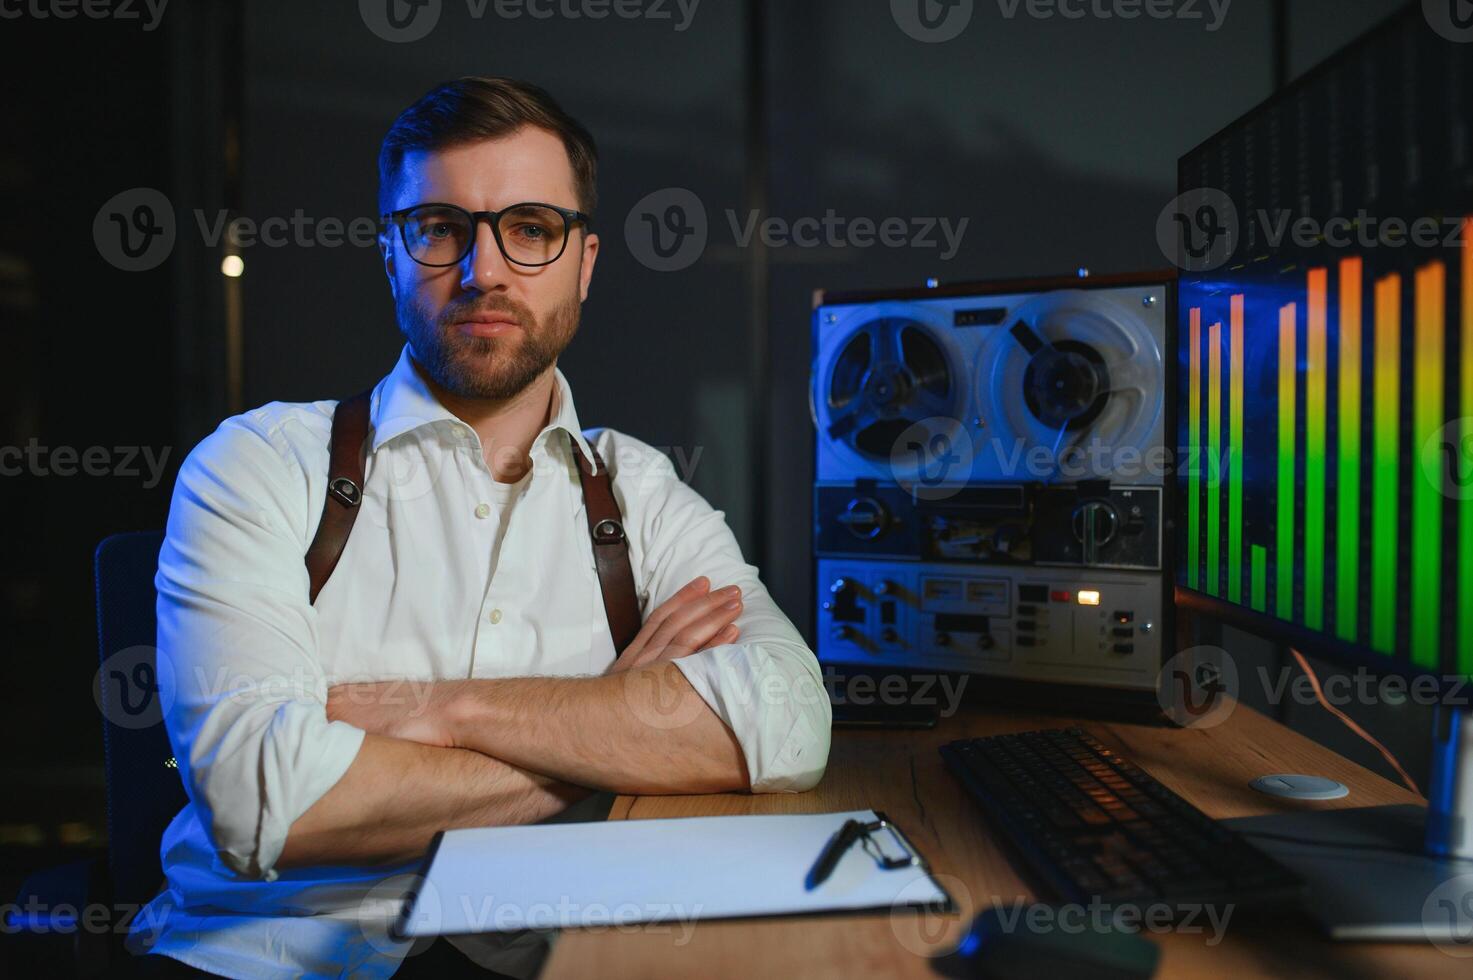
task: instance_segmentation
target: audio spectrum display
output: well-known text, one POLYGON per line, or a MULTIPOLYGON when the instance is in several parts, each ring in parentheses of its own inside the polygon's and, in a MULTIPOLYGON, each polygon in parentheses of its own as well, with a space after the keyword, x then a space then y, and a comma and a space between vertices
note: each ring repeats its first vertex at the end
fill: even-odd
POLYGON ((1182 245, 1179 287, 1179 510, 1178 584, 1195 592, 1423 671, 1473 674, 1473 170, 1470 166, 1470 46, 1447 43, 1410 17, 1371 37, 1182 160, 1182 245))

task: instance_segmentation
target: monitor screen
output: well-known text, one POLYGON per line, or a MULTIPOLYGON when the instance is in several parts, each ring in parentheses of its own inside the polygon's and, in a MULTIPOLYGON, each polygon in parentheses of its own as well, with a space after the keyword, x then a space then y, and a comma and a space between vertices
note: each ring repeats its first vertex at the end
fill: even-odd
POLYGON ((1416 673, 1473 674, 1473 170, 1469 131, 1473 120, 1473 43, 1462 43, 1414 11, 1395 18, 1181 159, 1180 197, 1161 215, 1179 266, 1177 584, 1184 601, 1236 614, 1263 633, 1287 632, 1329 651, 1379 658, 1416 673))

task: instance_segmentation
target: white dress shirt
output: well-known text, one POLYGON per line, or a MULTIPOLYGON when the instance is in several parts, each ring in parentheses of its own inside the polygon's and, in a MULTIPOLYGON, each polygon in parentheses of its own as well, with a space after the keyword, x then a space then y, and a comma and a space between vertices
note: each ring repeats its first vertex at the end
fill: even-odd
MULTIPOLYGON (((170 824, 160 846, 167 887, 134 920, 128 947, 163 953, 202 969, 233 977, 387 977, 410 947, 386 934, 414 866, 275 869, 291 824, 339 781, 359 750, 364 731, 325 715, 327 688, 342 682, 394 679, 428 680, 601 673, 614 659, 569 432, 592 463, 566 378, 557 368, 553 414, 529 450, 533 469, 514 485, 493 480, 477 433, 441 406, 416 372, 406 349, 371 397, 372 431, 360 514, 335 572, 312 605, 303 557, 316 532, 326 491, 333 402, 273 403, 227 420, 189 454, 176 483, 157 578, 159 672, 167 728, 190 801, 170 824)), ((680 479, 665 454, 622 432, 591 430, 622 511, 642 614, 647 615, 697 575, 743 590, 740 640, 675 661, 693 687, 737 737, 755 792, 804 791, 820 779, 828 756, 831 715, 815 656, 746 563, 723 515, 680 479)), ((479 963, 515 974, 529 934, 489 935, 453 940, 479 963)))

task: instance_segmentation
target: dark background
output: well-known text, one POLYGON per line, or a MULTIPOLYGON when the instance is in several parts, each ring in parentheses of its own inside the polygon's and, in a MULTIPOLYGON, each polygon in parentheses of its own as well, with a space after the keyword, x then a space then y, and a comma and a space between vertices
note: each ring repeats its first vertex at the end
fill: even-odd
MULTIPOLYGON (((994 0, 979 0, 967 31, 945 44, 920 43, 899 30, 886 0, 703 0, 685 31, 670 21, 503 18, 446 0, 434 30, 414 43, 389 43, 368 28, 356 2, 171 2, 153 31, 136 20, 19 16, 0 21, 0 63, 9 97, 0 156, 0 303, 5 325, 2 446, 145 447, 170 454, 162 482, 121 475, 0 477, 4 519, 0 607, 7 678, 5 791, 0 808, 0 885, 7 896, 24 872, 104 845, 100 718, 90 692, 97 665, 91 559, 97 541, 116 531, 162 526, 177 464, 225 416, 268 401, 334 398, 367 387, 390 368, 401 344, 376 248, 247 247, 240 279, 220 275, 221 249, 204 243, 193 213, 349 219, 374 215, 377 145, 394 115, 436 82, 463 74, 508 74, 542 83, 597 135, 601 151, 600 260, 579 336, 562 359, 584 426, 608 425, 698 461, 690 482, 725 514, 777 599, 800 629, 808 630, 812 426, 808 414, 809 312, 815 288, 902 286, 923 282, 1162 267, 1154 220, 1174 194, 1178 157, 1400 5, 1394 0, 1235 0, 1215 33, 1200 21, 1005 19, 994 0), (724 214, 754 208, 769 216, 968 217, 961 252, 944 262, 935 248, 738 248, 724 214), (710 215, 710 243, 699 261, 680 272, 656 273, 635 260, 623 236, 624 218, 644 195, 671 186, 694 190, 710 215), (106 200, 136 186, 158 188, 174 205, 178 239, 166 262, 146 272, 122 272, 101 257, 91 227, 106 200)), ((1381 760, 1317 709, 1279 709, 1286 720, 1384 772, 1381 760)), ((1364 720, 1419 774, 1426 764, 1418 720, 1373 713, 1364 720)), ((1282 650, 1232 633, 1227 644, 1243 665, 1281 663, 1282 650)))

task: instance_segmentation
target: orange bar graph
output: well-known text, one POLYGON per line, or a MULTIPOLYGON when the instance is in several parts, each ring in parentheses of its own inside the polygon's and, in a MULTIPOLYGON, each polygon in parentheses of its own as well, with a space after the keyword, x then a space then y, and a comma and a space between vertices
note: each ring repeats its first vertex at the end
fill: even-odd
POLYGON ((1328 376, 1327 335, 1328 269, 1316 268, 1308 271, 1307 298, 1307 326, 1305 360, 1305 471, 1304 494, 1304 623, 1312 629, 1322 629, 1324 620, 1324 584, 1326 564, 1325 538, 1327 443, 1327 386, 1328 376))

